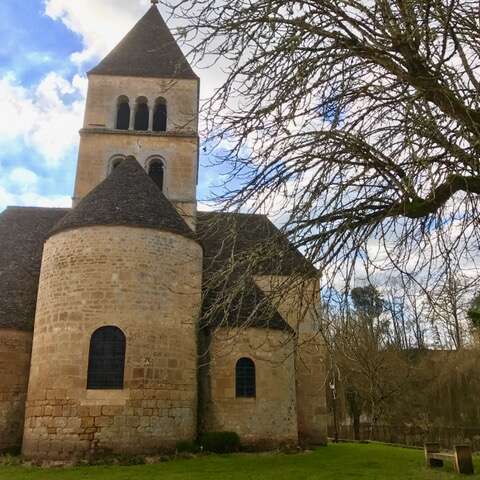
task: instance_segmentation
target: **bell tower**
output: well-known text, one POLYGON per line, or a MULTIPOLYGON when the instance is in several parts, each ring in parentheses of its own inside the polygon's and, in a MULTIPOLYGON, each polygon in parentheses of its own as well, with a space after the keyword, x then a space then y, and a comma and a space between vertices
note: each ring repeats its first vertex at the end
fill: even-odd
POLYGON ((188 63, 156 6, 157 0, 152 0, 152 6, 120 43, 94 68, 88 72, 89 83, 83 128, 80 132, 81 137, 73 202, 74 206, 109 175, 124 158, 133 156, 147 172, 191 227, 195 228, 196 206, 196 190, 198 171, 198 124, 199 80, 188 63))

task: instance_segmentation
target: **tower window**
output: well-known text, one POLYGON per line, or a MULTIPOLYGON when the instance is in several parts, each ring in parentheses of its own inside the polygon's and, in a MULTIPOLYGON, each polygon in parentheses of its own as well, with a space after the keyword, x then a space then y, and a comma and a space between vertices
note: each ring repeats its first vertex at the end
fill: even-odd
POLYGON ((137 99, 136 105, 134 129, 138 131, 147 131, 149 127, 149 112, 148 101, 145 97, 141 97, 137 99))
POLYGON ((148 173, 150 177, 155 183, 162 192, 164 188, 164 166, 161 160, 153 160, 150 164, 148 169, 148 173))
POLYGON ((236 367, 236 398, 243 397, 256 397, 256 382, 255 365, 253 361, 249 358, 242 358, 237 361, 236 367))
POLYGON ((156 101, 155 106, 153 122, 153 131, 158 132, 165 132, 167 129, 167 104, 165 98, 158 98, 156 101))
POLYGON ((112 326, 105 326, 95 331, 91 338, 90 344, 87 389, 123 389, 124 381, 125 351, 126 349, 126 339, 124 334, 119 328, 112 326))
POLYGON ((118 100, 117 109, 117 113, 116 128, 122 130, 128 130, 130 125, 130 111, 129 100, 126 96, 121 96, 118 100))
POLYGON ((110 173, 114 171, 122 162, 124 159, 124 157, 116 157, 111 161, 110 166, 110 173))

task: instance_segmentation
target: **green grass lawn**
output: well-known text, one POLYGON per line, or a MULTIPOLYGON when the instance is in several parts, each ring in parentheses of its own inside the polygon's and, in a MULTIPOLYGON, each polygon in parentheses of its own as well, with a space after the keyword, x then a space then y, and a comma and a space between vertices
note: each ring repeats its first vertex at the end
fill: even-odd
MULTIPOLYGON (((423 451, 391 447, 375 444, 340 444, 318 449, 311 453, 284 455, 286 454, 245 454, 218 456, 214 455, 187 460, 175 460, 155 465, 146 465, 126 467, 116 466, 102 466, 61 469, 44 469, 4 466, 0 468, 0 480, 76 480, 80 479, 97 480, 244 480, 340 480, 344 479, 397 480, 435 479, 442 480, 460 478, 452 472, 451 466, 441 470, 431 470, 424 467, 423 451)), ((476 458, 476 469, 479 473, 468 478, 480 479, 480 458, 476 458)))

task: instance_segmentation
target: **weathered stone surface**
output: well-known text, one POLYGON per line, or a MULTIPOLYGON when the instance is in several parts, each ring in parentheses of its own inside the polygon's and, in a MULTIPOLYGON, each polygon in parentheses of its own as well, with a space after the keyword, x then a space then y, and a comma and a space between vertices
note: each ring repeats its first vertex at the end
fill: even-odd
POLYGON ((196 327, 200 309, 202 249, 196 242, 178 235, 147 229, 123 227, 89 227, 62 232, 50 238, 45 244, 38 298, 23 451, 29 457, 63 458, 95 450, 136 453, 145 453, 174 447, 177 440, 196 438, 196 327), (97 328, 112 324, 122 329, 127 339, 124 390, 86 390, 90 336, 97 328))
MULTIPOLYGON (((0 449, 20 445, 25 411, 23 452, 29 457, 52 458, 72 458, 93 452, 148 453, 173 448, 177 441, 196 437, 198 410, 203 414, 199 422, 205 430, 235 430, 245 443, 261 446, 296 445, 298 440, 322 443, 326 438, 324 349, 316 333, 314 306, 318 304, 318 285, 313 278, 306 292, 291 292, 276 299, 272 282, 285 281, 285 277, 255 277, 255 289, 268 296, 278 311, 283 328, 219 329, 212 334, 209 350, 208 380, 201 389, 201 402, 197 402, 197 347, 202 277, 202 248, 190 238, 162 231, 122 226, 105 226, 102 221, 98 226, 80 227, 53 234, 44 247, 32 350, 30 334, 0 329, 0 449), (113 324, 124 331, 127 341, 124 390, 87 390, 87 374, 90 337, 97 328, 113 324), (235 363, 246 355, 255 361, 257 376, 256 398, 235 398, 235 363), (28 375, 31 379, 25 404, 28 375), (29 372, 30 351, 33 365, 29 372)), ((198 175, 198 79, 194 78, 171 79, 90 74, 84 125, 82 129, 74 197, 74 205, 109 175, 114 161, 132 155, 147 171, 151 161, 160 159, 164 165, 164 193, 193 230, 196 226, 196 186, 198 175), (160 97, 166 100, 168 115, 167 132, 151 132, 154 104, 160 97), (133 131, 136 101, 141 97, 149 103, 149 131, 133 131), (131 110, 130 131, 116 130, 118 98, 127 96, 131 110)), ((38 241, 25 243, 25 228, 18 229, 19 213, 9 215, 10 243, 21 243, 23 257, 34 259, 34 285, 28 289, 29 306, 22 311, 23 299, 14 305, 19 318, 4 317, 3 326, 31 326, 38 271, 39 248, 52 225, 44 229, 42 217, 61 217, 67 212, 46 212, 42 209, 27 222, 38 241)), ((241 232, 235 240, 235 253, 246 253, 260 236, 275 234, 275 227, 262 217, 251 215, 234 215, 241 232)), ((288 251, 277 269, 261 264, 260 275, 289 275, 302 271, 312 278, 317 272, 280 236, 277 243, 288 251)), ((214 233, 202 238, 207 261, 203 267, 209 276, 209 261, 230 261, 234 246, 225 241, 228 222, 214 233)), ((218 215, 228 220, 232 215, 210 214, 200 216, 205 226, 218 215)), ((114 201, 114 212, 122 201, 114 201)))
POLYGON ((24 421, 25 404, 28 382, 28 377, 32 340, 32 333, 0 328, 0 450, 20 448, 22 440, 24 421))
POLYGON ((327 442, 327 431, 328 417, 325 388, 326 384, 325 346, 318 330, 317 322, 319 299, 319 284, 316 279, 306 280, 288 281, 288 277, 258 276, 254 278, 257 284, 270 298, 280 313, 298 334, 295 352, 295 375, 297 402, 298 428, 299 439, 303 443, 323 444, 327 442))
POLYGON ((239 434, 243 443, 268 447, 280 444, 294 445, 298 443, 294 361, 293 352, 293 339, 290 334, 281 331, 252 328, 244 329, 226 329, 220 328, 213 333, 210 346, 209 382, 211 387, 204 423, 205 431, 234 431, 239 434), (255 362, 256 376, 256 398, 236 398, 235 385, 235 369, 237 361, 244 357, 250 358, 255 362))
POLYGON ((110 170, 112 161, 117 157, 134 156, 141 165, 147 168, 152 159, 160 157, 165 167, 164 194, 174 204, 190 226, 194 228, 194 217, 196 206, 197 165, 198 153, 198 80, 145 78, 97 75, 91 74, 89 78, 89 84, 84 125, 81 135, 77 173, 74 196, 74 205, 107 176, 110 170), (161 97, 166 100, 168 113, 167 132, 161 133, 115 130, 118 98, 122 96, 128 97, 133 115, 137 98, 141 96, 148 99, 152 123, 154 106, 157 98, 161 97))

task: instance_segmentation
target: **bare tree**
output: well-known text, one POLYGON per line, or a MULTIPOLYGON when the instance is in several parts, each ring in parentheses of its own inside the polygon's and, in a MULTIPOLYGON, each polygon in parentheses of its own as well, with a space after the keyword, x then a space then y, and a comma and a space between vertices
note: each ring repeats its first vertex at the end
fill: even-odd
POLYGON ((478 283, 478 277, 470 278, 461 272, 453 272, 447 259, 446 266, 446 271, 434 289, 428 303, 428 307, 427 316, 432 325, 437 325, 443 334, 443 338, 439 339, 442 346, 447 348, 460 349, 465 346, 470 336, 468 318, 468 310, 472 301, 472 295, 478 283))
POLYGON ((430 333, 431 327, 428 320, 429 302, 429 297, 425 290, 414 279, 400 275, 387 278, 382 286, 382 290, 385 298, 385 307, 391 321, 390 330, 390 343, 400 349, 406 350, 413 349, 417 349, 421 350, 431 344, 430 333))
POLYGON ((479 156, 480 150, 479 3, 466 0, 433 1, 429 0, 256 0, 162 0, 164 4, 182 25, 179 32, 199 66, 219 62, 226 72, 225 81, 203 108, 208 143, 205 148, 230 172, 217 200, 226 208, 283 213, 284 228, 291 240, 322 268, 324 278, 344 278, 347 282, 357 271, 359 263, 374 265, 376 269, 395 268, 403 274, 424 271, 428 277, 432 266, 443 268, 437 243, 446 237, 458 263, 474 261, 479 241, 477 225, 480 187, 479 156))
POLYGON ((333 356, 337 370, 335 376, 341 386, 348 413, 352 420, 355 439, 360 437, 360 425, 362 413, 369 418, 370 438, 374 438, 375 428, 407 384, 410 366, 398 345, 390 343, 389 323, 384 314, 385 302, 377 289, 370 285, 353 289, 350 293, 351 302, 342 314, 332 314, 329 326, 330 335, 327 344, 331 345, 330 355, 333 356))

